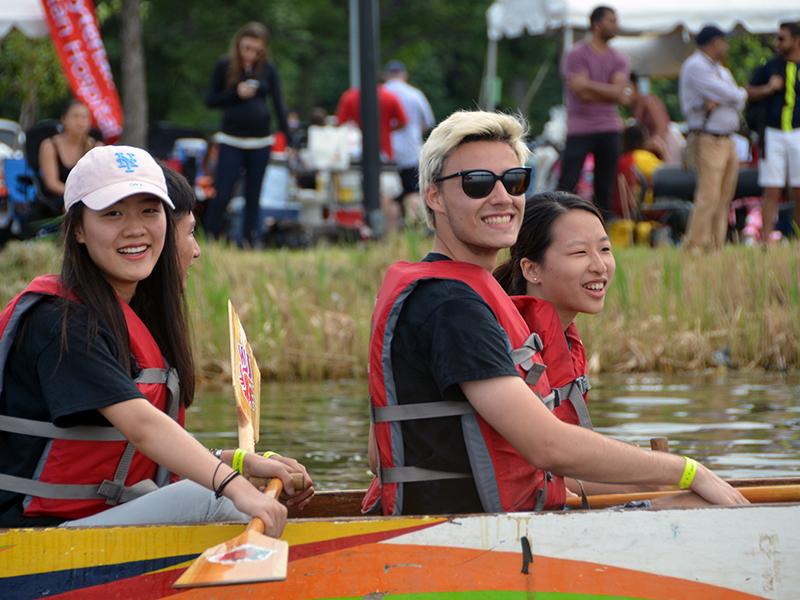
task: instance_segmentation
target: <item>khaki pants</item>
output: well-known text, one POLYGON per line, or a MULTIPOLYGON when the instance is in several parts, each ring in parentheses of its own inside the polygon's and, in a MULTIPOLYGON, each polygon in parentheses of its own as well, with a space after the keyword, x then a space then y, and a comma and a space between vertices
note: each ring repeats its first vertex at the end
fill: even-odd
POLYGON ((701 134, 699 144, 697 178, 693 210, 686 236, 686 246, 707 249, 721 247, 726 241, 729 215, 729 206, 735 192, 738 178, 739 160, 734 141, 731 137, 718 137, 708 134, 701 134))

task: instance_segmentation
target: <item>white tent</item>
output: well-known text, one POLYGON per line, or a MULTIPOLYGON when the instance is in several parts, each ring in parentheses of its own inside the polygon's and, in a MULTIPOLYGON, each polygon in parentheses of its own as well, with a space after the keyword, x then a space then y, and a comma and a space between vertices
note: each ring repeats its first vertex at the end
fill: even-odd
MULTIPOLYGON (((674 74, 693 47, 689 42, 689 33, 696 34, 705 25, 714 24, 727 31, 739 27, 754 33, 769 33, 777 31, 779 23, 788 20, 800 20, 800 0, 669 0, 659 3, 642 0, 536 0, 495 0, 486 12, 489 43, 487 55, 487 81, 494 81, 496 73, 496 45, 502 38, 515 38, 524 34, 539 35, 563 29, 565 48, 572 44, 574 30, 587 31, 591 11, 600 4, 616 8, 623 35, 613 43, 631 56, 633 70, 653 76, 674 74)), ((487 108, 494 108, 491 99, 487 108)))
POLYGON ((32 38, 47 36, 48 32, 42 5, 40 0, 0 0, 0 39, 4 38, 12 28, 16 28, 25 35, 32 38))

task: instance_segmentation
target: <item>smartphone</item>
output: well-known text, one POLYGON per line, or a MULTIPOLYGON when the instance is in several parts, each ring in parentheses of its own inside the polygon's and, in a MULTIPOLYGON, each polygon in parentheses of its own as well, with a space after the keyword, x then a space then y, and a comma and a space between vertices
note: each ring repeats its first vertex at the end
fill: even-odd
POLYGON ((249 79, 244 82, 245 83, 249 86, 257 89, 260 85, 258 80, 253 79, 249 79))

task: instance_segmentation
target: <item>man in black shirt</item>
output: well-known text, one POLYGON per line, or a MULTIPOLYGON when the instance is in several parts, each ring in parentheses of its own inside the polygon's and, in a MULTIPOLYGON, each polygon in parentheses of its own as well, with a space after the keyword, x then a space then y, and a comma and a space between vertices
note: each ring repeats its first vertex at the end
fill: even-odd
POLYGON ((676 455, 648 452, 558 420, 523 380, 512 356, 512 345, 521 337, 511 313, 519 317, 509 299, 485 280, 495 265, 499 251, 514 244, 522 219, 530 173, 523 165, 528 151, 522 140, 528 129, 519 118, 495 113, 462 111, 452 115, 434 129, 423 148, 420 163, 420 189, 424 191, 428 224, 435 232, 432 251, 421 264, 399 263, 390 267, 378 296, 372 327, 369 370, 373 417, 370 433, 370 465, 381 478, 374 481, 364 501, 365 510, 377 510, 378 500, 385 514, 430 514, 530 509, 530 477, 513 478, 514 472, 524 472, 522 463, 566 476, 608 483, 681 484, 716 504, 744 504, 744 497, 704 467, 676 455))
MULTIPOLYGON (((762 243, 769 243, 775 220, 778 200, 787 183, 792 188, 795 202, 800 202, 800 103, 797 98, 800 88, 797 75, 800 58, 800 23, 788 22, 781 24, 775 39, 776 55, 755 71, 747 89, 750 102, 765 103, 765 122, 758 135, 762 136, 764 153, 759 162, 759 184, 764 190, 762 210, 762 243)), ((795 207, 795 223, 798 214, 795 207)))

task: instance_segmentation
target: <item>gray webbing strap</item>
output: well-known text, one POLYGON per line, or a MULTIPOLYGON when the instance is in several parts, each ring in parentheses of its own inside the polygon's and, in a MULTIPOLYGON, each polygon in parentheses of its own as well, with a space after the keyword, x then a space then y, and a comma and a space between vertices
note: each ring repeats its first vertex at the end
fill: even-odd
POLYGON ((551 390, 551 392, 547 395, 542 398, 540 398, 543 404, 552 412, 555 407, 559 406, 560 402, 558 397, 557 390, 551 390))
POLYGON ((593 425, 583 394, 589 391, 591 387, 587 377, 584 375, 575 380, 570 386, 568 398, 571 401, 579 419, 580 426, 593 431, 593 425))
POLYGON ((536 385, 541 375, 545 371, 546 366, 540 363, 534 363, 533 358, 535 353, 540 352, 543 348, 542 342, 538 334, 532 333, 526 340, 521 347, 512 351, 512 356, 515 366, 519 366, 524 369, 527 373, 525 380, 529 385, 536 385))
POLYGON ((46 294, 38 293, 29 293, 21 297, 0 339, 0 393, 2 393, 4 386, 4 376, 6 360, 10 353, 19 324, 22 317, 29 309, 43 298, 46 294))
POLYGON ((79 441, 125 441, 126 439, 118 430, 112 427, 86 426, 79 426, 67 428, 60 428, 48 422, 38 421, 2 415, 0 419, 0 431, 45 438, 79 441))
POLYGON ((391 422, 464 415, 475 413, 475 409, 469 402, 451 401, 442 401, 438 402, 407 404, 382 407, 374 407, 372 411, 374 422, 391 422))
POLYGON ((546 370, 546 365, 539 363, 533 363, 531 368, 529 369, 525 378, 525 382, 530 385, 535 386, 538 382, 541 376, 546 370))
POLYGON ((402 467, 386 468, 382 469, 382 483, 399 483, 459 479, 470 479, 473 477, 471 473, 456 473, 427 469, 413 466, 411 467, 402 467))
POLYGON ((179 408, 180 390, 180 386, 178 374, 175 368, 163 369, 150 368, 141 370, 139 374, 133 381, 137 384, 165 384, 168 390, 168 399, 166 412, 173 420, 177 421, 179 408))
MULTIPOLYGON (((128 442, 117 467, 113 481, 106 480, 99 485, 55 484, 0 474, 0 489, 28 495, 54 499, 105 499, 107 504, 114 505, 132 500, 158 488, 157 484, 151 480, 145 480, 127 488, 124 484, 136 449, 128 442)), ((30 436, 77 441, 127 441, 123 434, 113 427, 79 426, 67 428, 57 427, 51 423, 0 415, 0 430, 30 436)), ((168 389, 168 401, 167 412, 172 419, 177 421, 179 409, 179 378, 175 369, 152 369, 141 370, 134 382, 148 384, 165 384, 168 389)), ((169 471, 156 476, 166 484, 169 480, 169 471)))
POLYGON ((546 501, 548 479, 550 478, 550 473, 546 471, 543 471, 543 486, 536 493, 536 499, 535 504, 533 508, 534 511, 543 511, 546 501))
POLYGON ((98 489, 98 493, 102 496, 106 497, 106 504, 113 506, 120 502, 125 486, 125 482, 135 450, 134 446, 128 442, 116 470, 113 481, 104 480, 98 489))
MULTIPOLYGON (((53 484, 5 474, 0 474, 0 488, 17 493, 51 499, 107 499, 107 495, 100 493, 106 482, 99 486, 94 484, 81 485, 71 484, 53 484)), ((119 502, 125 502, 131 500, 158 488, 152 480, 144 480, 130 487, 124 489, 120 495, 119 502)))
POLYGON ((580 487, 581 491, 581 499, 582 509, 586 510, 590 509, 590 506, 588 500, 582 480, 576 480, 580 487))

